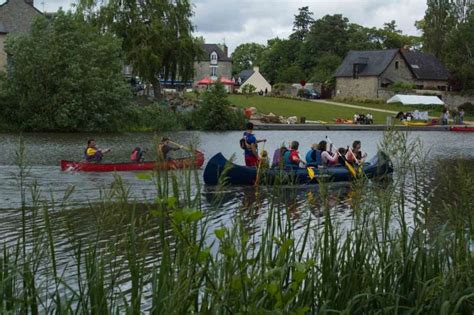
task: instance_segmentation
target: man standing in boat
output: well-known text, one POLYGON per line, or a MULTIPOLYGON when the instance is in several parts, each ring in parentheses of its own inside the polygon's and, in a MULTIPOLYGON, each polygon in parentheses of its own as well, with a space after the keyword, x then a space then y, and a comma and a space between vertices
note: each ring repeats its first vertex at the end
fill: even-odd
POLYGON ((245 131, 241 140, 241 147, 244 151, 245 163, 247 167, 257 167, 259 162, 258 147, 258 142, 266 142, 266 139, 257 140, 253 132, 254 125, 249 121, 246 126, 246 131, 245 131))

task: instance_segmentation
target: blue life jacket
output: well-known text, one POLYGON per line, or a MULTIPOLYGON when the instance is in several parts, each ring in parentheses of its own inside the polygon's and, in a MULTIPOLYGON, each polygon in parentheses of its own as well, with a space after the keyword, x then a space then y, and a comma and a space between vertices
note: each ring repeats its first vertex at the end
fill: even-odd
POLYGON ((297 163, 295 163, 290 160, 290 157, 291 153, 295 150, 288 150, 288 151, 284 153, 283 157, 284 161, 284 167, 287 169, 297 169, 299 168, 299 164, 297 163))
POLYGON ((312 150, 308 151, 305 158, 308 166, 317 166, 322 164, 321 153, 321 151, 319 150, 310 149, 312 150), (313 157, 313 152, 315 152, 316 158, 315 160, 313 157))

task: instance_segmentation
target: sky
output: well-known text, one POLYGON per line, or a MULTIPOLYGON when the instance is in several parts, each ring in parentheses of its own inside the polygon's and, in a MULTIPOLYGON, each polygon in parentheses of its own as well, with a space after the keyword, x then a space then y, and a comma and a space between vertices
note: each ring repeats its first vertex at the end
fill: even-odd
MULTIPOLYGON (((426 7, 426 0, 292 0, 192 0, 195 14, 193 20, 196 27, 196 35, 204 37, 207 43, 226 43, 229 48, 229 52, 233 51, 239 44, 251 42, 266 44, 267 40, 276 37, 287 38, 292 31, 292 24, 299 7, 309 6, 310 11, 314 12, 314 19, 319 18, 327 14, 344 14, 351 22, 363 25, 367 27, 380 27, 386 22, 395 20, 398 26, 405 34, 414 35, 419 35, 414 25, 415 21, 423 18, 426 7)), ((35 0, 35 5, 39 10, 54 11, 61 7, 68 10, 73 0, 35 0)))

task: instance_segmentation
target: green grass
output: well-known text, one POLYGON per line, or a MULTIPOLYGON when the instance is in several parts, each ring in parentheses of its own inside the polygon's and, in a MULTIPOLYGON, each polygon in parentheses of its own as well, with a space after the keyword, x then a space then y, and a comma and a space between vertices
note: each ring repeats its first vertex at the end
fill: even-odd
MULTIPOLYGON (((256 96, 229 95, 230 102, 235 105, 243 108, 248 107, 255 107, 260 112, 265 114, 272 113, 286 117, 293 116, 302 117, 306 117, 307 120, 321 120, 330 123, 334 123, 336 118, 352 119, 355 112, 360 112, 360 110, 329 105, 316 102, 301 100, 295 100, 280 98, 256 96)), ((386 116, 390 116, 391 114, 377 112, 373 112, 374 122, 376 124, 385 124, 386 120, 386 116)))

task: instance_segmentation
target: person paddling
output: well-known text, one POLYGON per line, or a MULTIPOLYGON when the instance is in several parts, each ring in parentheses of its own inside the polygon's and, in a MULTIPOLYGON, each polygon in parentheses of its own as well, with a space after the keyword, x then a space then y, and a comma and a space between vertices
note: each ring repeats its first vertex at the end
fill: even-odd
POLYGON ((258 143, 262 142, 266 142, 266 139, 257 140, 253 132, 254 124, 250 122, 246 126, 246 130, 243 135, 243 137, 240 141, 240 146, 244 151, 245 163, 247 167, 257 167, 259 160, 258 147, 258 143))
POLYGON ((323 140, 318 145, 318 149, 321 153, 321 165, 326 166, 330 166, 338 163, 338 154, 334 154, 329 151, 332 151, 332 144, 328 153, 327 148, 327 142, 323 140))
POLYGON ((168 160, 170 159, 168 155, 170 151, 176 151, 182 149, 184 149, 184 147, 180 145, 176 147, 171 146, 169 137, 163 137, 160 143, 159 143, 157 152, 160 160, 168 160))
POLYGON ((299 146, 299 142, 297 141, 292 141, 290 145, 290 150, 288 151, 284 154, 284 162, 285 168, 290 169, 298 169, 300 163, 306 164, 305 162, 301 160, 298 150, 299 146))
POLYGON ((355 164, 355 163, 359 164, 363 164, 365 157, 366 159, 367 154, 363 154, 361 150, 361 141, 357 140, 355 140, 352 145, 352 149, 348 149, 346 154, 346 158, 349 163, 355 164))
POLYGON ((312 148, 307 152, 305 159, 306 159, 307 166, 314 166, 316 167, 322 164, 321 156, 321 152, 322 151, 318 150, 318 144, 314 144, 310 147, 312 148))
POLYGON ((98 149, 95 139, 89 139, 87 143, 87 147, 84 152, 84 155, 87 162, 98 162, 102 161, 103 157, 104 154, 111 151, 110 149, 101 150, 99 147, 98 149))

